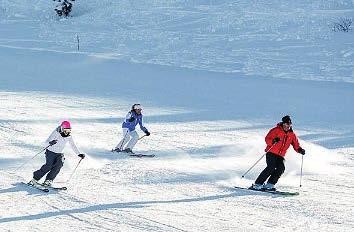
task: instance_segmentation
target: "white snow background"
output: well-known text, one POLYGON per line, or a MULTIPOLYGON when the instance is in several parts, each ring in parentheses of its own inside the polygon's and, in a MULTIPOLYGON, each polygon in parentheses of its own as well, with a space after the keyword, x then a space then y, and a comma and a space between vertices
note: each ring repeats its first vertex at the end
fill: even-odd
MULTIPOLYGON (((141 1, 76 0, 71 17, 65 20, 57 18, 53 9, 55 5, 53 1, 0 0, 0 231, 314 231, 353 231, 354 147, 354 41, 353 30, 346 33, 332 31, 333 24, 341 18, 354 18, 354 2, 349 0, 282 1, 278 0, 258 1, 190 0, 141 1), (14 170, 39 152, 51 131, 65 118, 72 122, 74 138, 80 150, 88 154, 67 186, 68 191, 43 193, 20 184, 31 179, 33 171, 39 168, 45 160, 41 153, 18 171, 14 170), (290 148, 286 157, 286 171, 277 186, 280 190, 297 191, 301 194, 295 197, 285 197, 233 189, 235 185, 248 187, 266 165, 264 159, 242 180, 241 175, 264 154, 264 136, 286 113, 292 116, 294 129, 305 149, 303 186, 299 189, 301 157, 290 148), (135 148, 136 152, 157 155, 151 159, 130 158, 109 152, 122 137, 121 122, 133 103, 142 103, 145 123, 152 135, 141 140, 135 148), (80 40, 80 51, 77 51, 77 35, 80 40)), ((56 180, 57 185, 65 184, 79 160, 70 149, 66 149, 65 165, 56 180)))

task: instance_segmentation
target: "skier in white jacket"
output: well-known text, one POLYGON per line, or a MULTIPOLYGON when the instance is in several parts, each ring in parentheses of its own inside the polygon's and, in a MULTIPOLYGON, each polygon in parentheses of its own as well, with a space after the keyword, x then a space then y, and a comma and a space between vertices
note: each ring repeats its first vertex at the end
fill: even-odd
POLYGON ((45 186, 51 186, 53 181, 60 171, 63 165, 64 159, 65 161, 64 155, 62 152, 68 141, 73 150, 81 159, 85 158, 85 154, 80 153, 80 152, 75 144, 71 135, 71 126, 69 121, 63 121, 60 126, 59 126, 54 130, 46 141, 46 143, 49 147, 45 150, 46 159, 46 163, 38 170, 33 173, 33 179, 28 184, 34 185, 38 185, 38 182, 45 174, 46 176, 45 180, 42 185, 45 186))

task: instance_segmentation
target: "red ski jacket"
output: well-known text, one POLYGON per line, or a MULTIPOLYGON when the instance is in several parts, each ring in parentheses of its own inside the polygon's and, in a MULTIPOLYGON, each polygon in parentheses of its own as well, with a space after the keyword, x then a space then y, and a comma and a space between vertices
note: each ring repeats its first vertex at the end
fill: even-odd
POLYGON ((287 132, 284 131, 281 123, 278 123, 277 126, 270 130, 266 136, 265 139, 267 146, 265 150, 266 152, 270 152, 276 155, 283 157, 285 157, 286 152, 290 145, 292 145, 295 151, 299 153, 299 148, 301 148, 299 143, 297 137, 293 131, 292 128, 287 132), (281 140, 273 146, 273 141, 277 136, 281 140))

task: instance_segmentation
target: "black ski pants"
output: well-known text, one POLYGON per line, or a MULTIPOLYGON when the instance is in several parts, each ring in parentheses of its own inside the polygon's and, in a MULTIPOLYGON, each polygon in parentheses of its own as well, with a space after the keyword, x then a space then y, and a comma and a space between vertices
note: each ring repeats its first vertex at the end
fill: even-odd
POLYGON ((285 160, 283 157, 276 155, 270 152, 269 151, 266 155, 266 159, 267 167, 262 171, 258 177, 255 182, 257 184, 263 184, 268 178, 268 183, 273 184, 275 185, 278 181, 280 177, 284 172, 285 168, 284 164, 285 160))
POLYGON ((33 178, 37 180, 40 180, 47 173, 46 180, 54 180, 60 171, 63 165, 64 158, 64 154, 60 153, 56 153, 48 150, 47 149, 45 153, 46 159, 46 163, 38 170, 33 173, 33 178))

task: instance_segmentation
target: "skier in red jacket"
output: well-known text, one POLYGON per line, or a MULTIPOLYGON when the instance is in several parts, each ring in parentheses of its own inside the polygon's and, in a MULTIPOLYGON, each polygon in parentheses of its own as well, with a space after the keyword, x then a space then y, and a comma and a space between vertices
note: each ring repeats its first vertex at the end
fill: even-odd
POLYGON ((275 185, 278 181, 281 175, 284 173, 285 169, 284 163, 285 159, 284 159, 286 152, 290 145, 292 145, 295 151, 305 156, 305 150, 301 147, 295 134, 292 129, 292 122, 290 116, 287 115, 282 118, 282 122, 278 123, 277 126, 270 130, 266 136, 265 139, 267 146, 265 150, 266 152, 266 160, 267 166, 260 174, 251 188, 257 190, 263 190, 272 191, 276 190, 275 185), (268 178, 267 184, 264 185, 264 183, 268 178))

